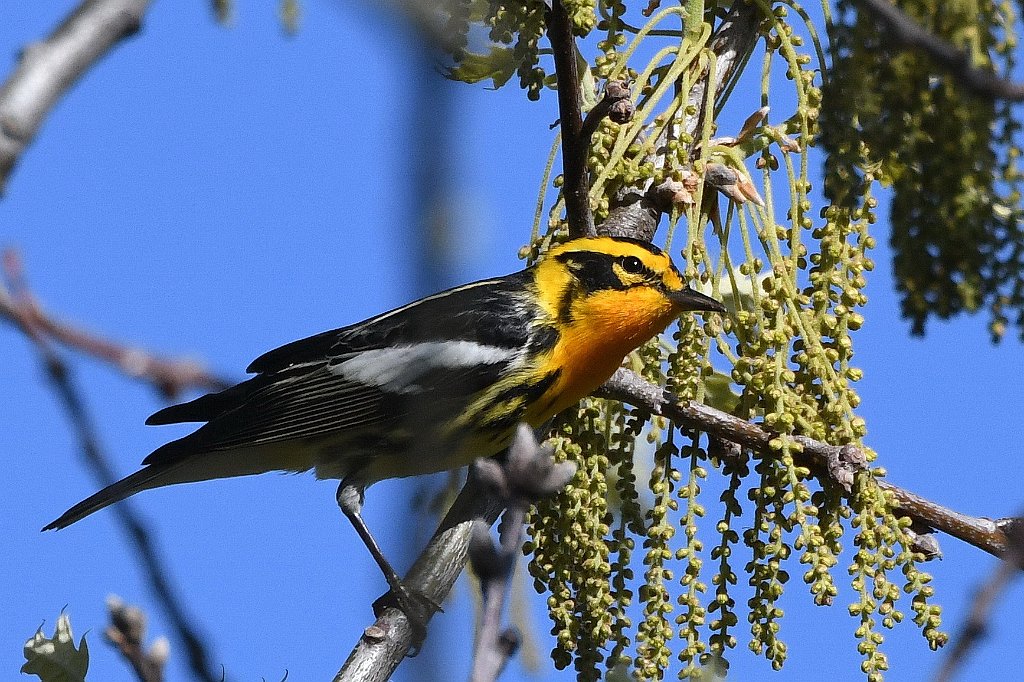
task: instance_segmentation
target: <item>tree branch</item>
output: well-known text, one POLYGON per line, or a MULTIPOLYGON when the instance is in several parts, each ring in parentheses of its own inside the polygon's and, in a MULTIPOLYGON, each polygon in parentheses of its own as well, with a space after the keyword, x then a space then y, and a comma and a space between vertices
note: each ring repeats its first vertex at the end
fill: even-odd
POLYGON ((937 64, 974 95, 987 99, 1003 99, 1016 102, 1024 101, 1024 83, 1018 83, 997 76, 991 71, 973 66, 970 55, 950 44, 923 27, 888 0, 854 0, 855 4, 864 9, 882 25, 886 32, 886 43, 924 52, 937 64))
MULTIPOLYGON (((111 485, 118 478, 101 448, 83 399, 67 366, 53 348, 43 331, 37 327, 34 315, 24 313, 26 306, 18 304, 18 300, 28 300, 27 289, 20 269, 5 271, 7 285, 0 284, 0 313, 14 323, 33 342, 45 365, 47 376, 64 407, 77 435, 86 464, 101 486, 111 485)), ((153 591, 173 624, 188 653, 190 664, 197 677, 206 682, 214 682, 221 678, 210 671, 208 662, 209 658, 204 642, 192 626, 171 586, 162 562, 152 541, 149 531, 135 513, 130 503, 126 501, 112 507, 113 511, 123 529, 132 540, 153 591)), ((5 264, 10 266, 10 259, 5 259, 5 264)))
MULTIPOLYGON (((475 519, 482 518, 489 524, 493 524, 502 510, 502 505, 474 476, 470 477, 432 538, 403 579, 403 583, 412 591, 438 604, 443 602, 453 587, 467 560, 468 548, 475 519)), ((413 631, 405 614, 398 607, 386 606, 373 624, 365 629, 363 635, 335 677, 333 682, 386 682, 413 646, 413 631)))
POLYGON ((19 254, 11 248, 3 252, 3 275, 11 285, 9 290, 0 291, 0 318, 4 318, 16 325, 30 336, 51 339, 78 351, 109 363, 128 376, 149 382, 168 400, 187 390, 194 389, 219 391, 235 383, 212 374, 201 364, 195 361, 163 358, 141 349, 99 337, 47 315, 25 285, 24 268, 19 254))
POLYGON ((1006 530, 1010 541, 1010 545, 1003 558, 988 581, 978 589, 972 604, 968 617, 935 678, 936 682, 947 682, 953 679, 960 665, 965 662, 970 651, 985 635, 990 615, 1002 592, 1010 582, 1024 567, 1024 523, 1009 524, 1006 530))
POLYGON ((593 236, 596 232, 589 202, 589 181, 585 162, 589 146, 582 136, 582 100, 577 61, 577 52, 569 16, 561 0, 553 0, 547 13, 548 35, 554 57, 562 144, 563 178, 563 192, 570 237, 593 236))
MULTIPOLYGON (((773 452, 768 445, 776 435, 758 425, 699 403, 679 401, 668 392, 644 380, 632 371, 621 369, 595 394, 629 403, 669 419, 681 426, 702 431, 709 435, 763 453, 773 452)), ((944 532, 998 557, 1005 555, 1008 547, 1007 527, 1020 520, 1012 519, 992 520, 969 516, 941 506, 882 479, 877 484, 892 495, 897 504, 897 511, 924 526, 944 532)), ((856 448, 851 446, 837 447, 808 438, 798 438, 804 450, 793 457, 798 463, 809 468, 816 477, 834 482, 848 489, 850 467, 857 468, 856 448)))
MULTIPOLYGON (((443 602, 465 564, 474 520, 478 516, 493 524, 503 505, 471 476, 434 536, 403 581, 411 589, 437 603, 443 602)), ((699 403, 680 402, 664 390, 644 380, 630 370, 620 369, 595 395, 628 403, 669 419, 681 426, 702 431, 711 437, 761 452, 771 452, 769 443, 777 435, 757 425, 699 403)), ((884 480, 877 483, 894 497, 898 512, 907 516, 920 526, 942 531, 996 556, 1003 556, 1009 547, 1007 529, 1023 521, 1016 519, 991 520, 969 516, 941 506, 884 480)), ((374 624, 368 627, 333 682, 383 682, 389 678, 413 645, 411 629, 404 613, 393 607, 387 607, 374 624)), ((854 446, 834 446, 808 438, 796 437, 804 449, 794 457, 818 477, 849 489, 853 472, 863 467, 863 453, 854 446)))
POLYGON ((10 77, 0 88, 0 194, 19 158, 34 138, 46 116, 63 94, 96 62, 119 42, 137 31, 150 0, 85 0, 43 41, 29 45, 22 52, 20 62, 10 77))

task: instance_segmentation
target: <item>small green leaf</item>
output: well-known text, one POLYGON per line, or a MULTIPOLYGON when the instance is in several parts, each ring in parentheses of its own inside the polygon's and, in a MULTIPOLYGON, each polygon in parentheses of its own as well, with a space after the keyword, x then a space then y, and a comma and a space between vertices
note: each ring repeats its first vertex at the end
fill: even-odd
POLYGON ((576 53, 577 66, 580 82, 581 100, 581 105, 584 112, 590 111, 599 101, 597 81, 590 67, 589 63, 577 46, 576 53))
POLYGON ((704 403, 709 406, 725 412, 731 413, 739 405, 740 396, 731 390, 732 381, 729 376, 716 370, 709 376, 704 377, 703 381, 705 389, 704 403))
POLYGON ((63 612, 58 619, 52 640, 44 636, 41 626, 32 638, 24 644, 24 655, 27 661, 21 668, 21 673, 36 675, 44 682, 84 682, 89 662, 87 642, 83 635, 77 650, 75 647, 69 619, 63 612))
POLYGON ((447 77, 456 80, 468 83, 476 83, 488 79, 492 80, 495 89, 499 88, 505 84, 517 70, 518 62, 512 48, 493 46, 487 54, 481 54, 468 52, 463 56, 458 65, 448 70, 447 77))

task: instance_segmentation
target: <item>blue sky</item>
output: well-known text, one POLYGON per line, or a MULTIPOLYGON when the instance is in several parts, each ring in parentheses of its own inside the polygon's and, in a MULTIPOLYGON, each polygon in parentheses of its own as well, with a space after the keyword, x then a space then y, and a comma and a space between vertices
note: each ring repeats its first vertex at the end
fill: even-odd
MULTIPOLYGON (((417 56, 400 24, 365 4, 305 2, 303 27, 294 39, 283 36, 272 7, 240 2, 232 29, 215 25, 204 2, 154 4, 141 33, 90 72, 57 107, 13 176, 0 207, 0 242, 22 251, 33 290, 48 309, 100 333, 164 354, 199 356, 219 373, 239 378, 251 358, 286 341, 362 319, 417 296, 409 163, 415 131, 409 129, 411 79, 432 78, 453 96, 451 155, 437 163, 453 173, 451 205, 460 226, 445 279, 451 283, 518 270, 517 248, 528 240, 536 193, 557 112, 553 95, 531 104, 514 86, 498 92, 442 80, 410 62, 417 56)), ((385 589, 379 574, 334 504, 334 485, 303 476, 269 475, 147 492, 132 502, 150 524, 184 602, 231 680, 328 679, 370 620, 369 603, 385 589)), ((1013 338, 993 348, 980 318, 931 325, 925 339, 910 338, 892 291, 886 236, 880 232, 864 330, 855 338, 868 440, 895 482, 942 503, 979 515, 1006 516, 1024 508, 1019 425, 1024 395, 1024 348, 1013 338)), ((151 636, 170 632, 111 513, 101 513, 57 534, 37 529, 94 489, 60 405, 45 383, 34 350, 17 332, 1 324, 0 443, 6 464, 3 560, 0 567, 0 669, 13 676, 21 664, 21 645, 42 622, 49 631, 62 607, 70 614, 77 635, 90 631, 93 681, 134 679, 102 639, 105 597, 113 592, 149 611, 151 636)), ((153 390, 95 361, 68 356, 106 451, 120 474, 130 473, 148 452, 184 430, 143 426, 144 418, 164 404, 153 390)), ((815 609, 796 581, 786 596, 783 630, 791 657, 779 679, 810 679, 826 667, 834 680, 861 679, 845 591, 834 609, 815 609)), ((473 622, 468 587, 462 584, 453 605, 435 620, 419 664, 460 680, 467 675, 473 622)), ((930 566, 949 627, 959 624, 974 589, 994 568, 991 556, 944 537, 945 559, 930 566)), ((992 631, 962 678, 1008 679, 1019 673, 1019 624, 1024 595, 1018 583, 999 607, 992 631)), ((18 49, 47 32, 75 3, 8 3, 0 13, 0 68, 8 74, 18 49)), ((889 635, 890 680, 925 680, 939 663, 911 624, 889 635)), ((368 492, 367 520, 392 550, 407 514, 408 484, 386 482, 368 492)), ((550 668, 542 597, 530 594, 544 680, 572 679, 550 668)), ((740 648, 732 657, 735 679, 770 679, 769 666, 740 648)), ((173 641, 169 680, 187 679, 180 643, 173 641)), ((400 669, 396 680, 424 679, 411 664, 400 669)), ((516 659, 506 679, 526 675, 516 659)))

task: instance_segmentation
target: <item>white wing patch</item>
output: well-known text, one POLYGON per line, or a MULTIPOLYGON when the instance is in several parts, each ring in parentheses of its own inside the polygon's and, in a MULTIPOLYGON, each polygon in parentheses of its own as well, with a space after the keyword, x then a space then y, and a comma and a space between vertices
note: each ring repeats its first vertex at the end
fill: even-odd
POLYGON ((430 370, 440 368, 457 368, 504 363, 513 360, 521 351, 463 341, 427 342, 365 351, 329 369, 332 373, 340 375, 349 380, 378 387, 393 393, 417 393, 423 390, 416 381, 430 370))

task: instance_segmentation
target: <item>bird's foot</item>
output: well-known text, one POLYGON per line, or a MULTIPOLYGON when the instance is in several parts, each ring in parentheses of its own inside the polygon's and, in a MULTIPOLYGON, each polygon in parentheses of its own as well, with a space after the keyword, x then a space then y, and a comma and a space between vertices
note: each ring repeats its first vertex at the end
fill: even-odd
POLYGON ((441 606, 424 594, 406 588, 404 584, 399 584, 373 602, 373 612, 376 617, 380 617, 386 608, 392 607, 398 609, 404 613, 410 626, 412 637, 412 647, 410 657, 416 656, 419 652, 425 639, 428 621, 436 612, 443 612, 441 606))

